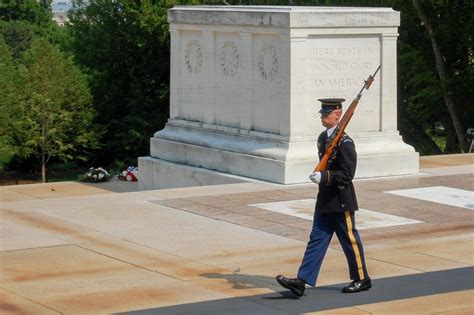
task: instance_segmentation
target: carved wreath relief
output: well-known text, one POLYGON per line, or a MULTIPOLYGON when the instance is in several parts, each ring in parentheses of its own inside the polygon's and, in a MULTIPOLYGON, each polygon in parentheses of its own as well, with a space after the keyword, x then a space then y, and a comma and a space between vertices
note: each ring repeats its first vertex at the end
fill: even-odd
POLYGON ((185 59, 186 69, 191 73, 199 73, 202 63, 202 56, 201 47, 198 41, 194 40, 187 42, 187 44, 185 54, 185 59))
POLYGON ((227 76, 235 76, 239 65, 239 58, 238 51, 236 45, 232 42, 225 42, 223 46, 219 62, 223 73, 227 76))
POLYGON ((260 57, 259 55, 257 67, 263 80, 273 81, 276 76, 278 72, 279 66, 278 59, 278 55, 276 50, 274 46, 270 44, 265 44, 262 48, 260 52, 260 57))

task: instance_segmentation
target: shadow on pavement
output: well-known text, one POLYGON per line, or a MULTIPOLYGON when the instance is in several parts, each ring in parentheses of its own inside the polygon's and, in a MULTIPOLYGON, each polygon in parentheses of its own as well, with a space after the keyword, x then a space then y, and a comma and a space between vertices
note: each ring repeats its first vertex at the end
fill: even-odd
MULTIPOLYGON (((292 314, 319 311, 409 298, 473 289, 474 285, 474 267, 460 268, 378 279, 372 281, 373 286, 371 290, 353 294, 344 294, 339 292, 346 283, 307 289, 303 297, 298 299, 286 290, 284 291, 267 294, 207 301, 128 312, 121 314, 292 314)), ((262 282, 268 282, 271 278, 267 277, 237 274, 202 274, 210 278, 223 278, 239 287, 251 286, 262 287, 262 282)))
POLYGON ((109 191, 118 193, 131 192, 137 192, 138 190, 138 183, 136 182, 123 181, 113 178, 106 182, 90 183, 86 182, 82 182, 80 183, 91 187, 93 187, 103 189, 109 191))

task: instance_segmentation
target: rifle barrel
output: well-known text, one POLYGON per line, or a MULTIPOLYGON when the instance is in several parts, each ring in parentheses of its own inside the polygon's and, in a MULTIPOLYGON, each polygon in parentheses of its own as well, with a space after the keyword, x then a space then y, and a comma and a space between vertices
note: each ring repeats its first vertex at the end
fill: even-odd
POLYGON ((375 77, 382 65, 379 65, 377 69, 373 75, 369 75, 368 79, 364 83, 364 85, 357 95, 355 99, 351 103, 349 107, 344 114, 336 127, 336 129, 331 136, 331 140, 329 145, 321 159, 314 169, 313 172, 321 171, 327 169, 329 158, 333 152, 337 143, 344 132, 345 128, 349 122, 353 115, 356 107, 362 95, 362 91, 369 88, 375 77))
POLYGON ((362 95, 363 90, 366 89, 368 90, 372 82, 368 85, 367 86, 367 82, 371 81, 373 81, 374 78, 380 69, 381 67, 381 63, 376 70, 373 75, 369 75, 367 81, 364 81, 364 84, 361 89, 357 95, 351 103, 349 107, 344 114, 339 123, 337 128, 341 127, 340 126, 340 123, 344 121, 346 119, 344 119, 347 113, 352 111, 352 107, 357 105, 362 95))

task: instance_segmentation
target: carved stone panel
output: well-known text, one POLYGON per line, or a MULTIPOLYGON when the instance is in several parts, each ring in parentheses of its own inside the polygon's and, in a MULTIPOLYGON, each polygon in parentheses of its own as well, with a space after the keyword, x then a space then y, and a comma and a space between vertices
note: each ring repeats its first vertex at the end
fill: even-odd
POLYGON ((187 42, 185 54, 185 65, 188 72, 193 73, 199 73, 201 69, 202 61, 202 52, 200 43, 196 40, 192 40, 187 42))
POLYGON ((232 77, 236 75, 239 65, 239 57, 238 50, 234 42, 226 41, 228 42, 224 42, 221 52, 219 62, 222 72, 227 76, 232 77))
POLYGON ((258 58, 257 68, 262 79, 268 81, 273 81, 276 77, 278 73, 279 67, 279 63, 277 50, 272 44, 264 44, 260 51, 258 58))
MULTIPOLYGON (((308 76, 307 88, 311 101, 311 106, 317 105, 317 98, 341 97, 346 99, 342 106, 346 109, 359 92, 368 76, 374 73, 380 63, 380 44, 378 36, 365 36, 361 37, 347 36, 336 36, 331 38, 314 36, 308 40, 308 49, 307 53, 308 59, 306 71, 308 76)), ((367 131, 380 131, 380 90, 381 78, 380 74, 369 90, 364 90, 363 95, 357 108, 348 130, 367 131)))

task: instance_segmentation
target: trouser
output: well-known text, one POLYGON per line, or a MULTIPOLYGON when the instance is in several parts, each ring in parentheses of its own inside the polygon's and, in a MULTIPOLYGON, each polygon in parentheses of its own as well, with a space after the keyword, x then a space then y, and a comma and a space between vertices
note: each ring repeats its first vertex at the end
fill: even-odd
POLYGON ((298 277, 311 286, 315 286, 320 269, 334 232, 335 232, 342 247, 348 263, 350 278, 353 280, 362 280, 368 278, 362 243, 358 232, 355 226, 354 211, 345 211, 347 212, 329 213, 315 213, 314 217, 312 230, 310 236, 302 262, 298 272, 298 277))

